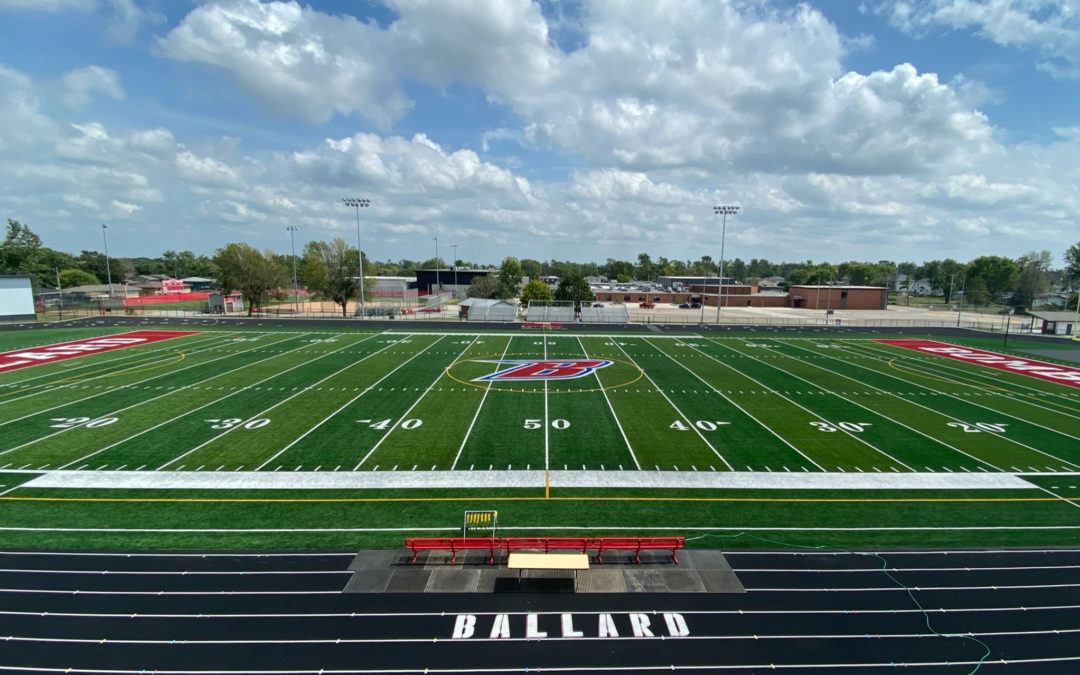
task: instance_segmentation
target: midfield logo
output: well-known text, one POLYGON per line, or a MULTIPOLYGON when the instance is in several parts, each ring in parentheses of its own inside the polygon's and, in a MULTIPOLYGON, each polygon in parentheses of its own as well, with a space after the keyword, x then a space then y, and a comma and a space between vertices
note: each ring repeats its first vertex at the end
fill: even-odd
POLYGON ((601 368, 611 365, 613 361, 594 359, 549 360, 520 359, 516 360, 496 360, 480 361, 485 363, 506 364, 510 367, 485 376, 474 379, 473 382, 500 381, 561 380, 581 378, 591 374, 601 368))

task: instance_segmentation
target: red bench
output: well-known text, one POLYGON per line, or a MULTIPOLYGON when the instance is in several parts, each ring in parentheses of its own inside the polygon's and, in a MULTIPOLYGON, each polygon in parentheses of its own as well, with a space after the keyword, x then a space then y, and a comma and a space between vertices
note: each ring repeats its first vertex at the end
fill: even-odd
POLYGON ((597 551, 598 555, 597 559, 599 563, 604 563, 602 558, 604 550, 626 550, 633 551, 636 562, 641 565, 640 554, 642 550, 670 550, 673 562, 679 564, 676 554, 676 550, 684 547, 685 537, 604 537, 594 539, 592 545, 597 551))
POLYGON ((419 551, 424 550, 448 550, 451 555, 450 565, 455 564, 457 551, 466 550, 484 550, 489 552, 489 564, 493 565, 495 549, 500 547, 501 542, 498 538, 482 537, 470 537, 468 538, 405 538, 405 547, 413 551, 411 564, 415 564, 419 551))
POLYGON ((502 547, 506 549, 507 556, 514 550, 527 550, 531 549, 540 550, 546 553, 552 550, 568 549, 575 550, 585 553, 592 543, 590 538, 576 537, 541 537, 535 538, 516 537, 503 539, 502 547))

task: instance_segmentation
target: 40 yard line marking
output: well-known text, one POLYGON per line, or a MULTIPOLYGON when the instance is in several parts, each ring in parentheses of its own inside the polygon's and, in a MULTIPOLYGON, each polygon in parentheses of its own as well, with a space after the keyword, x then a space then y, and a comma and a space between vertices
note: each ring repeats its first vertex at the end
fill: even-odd
MULTIPOLYGON (((389 377, 443 339, 440 337, 400 364, 378 380, 367 387, 359 394, 320 421, 286 446, 273 456, 258 466, 254 470, 260 470, 284 453, 317 429, 323 424, 333 418, 343 410, 368 393, 389 377)), ((382 349, 369 355, 365 359, 393 346, 397 346, 397 343, 391 343, 382 349)))
MULTIPOLYGON (((456 469, 457 464, 464 449, 468 441, 475 424, 480 414, 487 397, 491 389, 492 381, 488 380, 480 402, 456 454, 450 468, 452 470, 456 469)), ((507 353, 509 349, 512 339, 507 339, 506 345, 499 360, 505 359, 507 353)), ((497 372, 500 368, 502 364, 496 364, 492 372, 497 372)))
MULTIPOLYGON (((440 372, 434 381, 428 386, 424 388, 423 392, 413 403, 394 423, 354 467, 353 471, 359 470, 360 466, 372 455, 408 415, 426 396, 435 386, 439 380, 445 375, 445 370, 440 372)), ((476 334, 472 340, 457 356, 454 361, 460 359, 475 343, 480 336, 476 334)), ((462 335, 458 332, 457 336, 462 335)))
MULTIPOLYGON (((687 415, 680 410, 670 399, 667 395, 644 370, 630 356, 617 340, 612 340, 613 344, 619 348, 626 358, 644 374, 644 376, 656 390, 668 403, 683 420, 699 437, 714 454, 722 461, 729 471, 735 471, 731 464, 721 454, 705 437, 700 430, 687 415)), ((642 338, 635 338, 641 341, 646 341, 642 338)))
MULTIPOLYGON (((616 413, 615 412, 608 396, 606 389, 600 379, 599 374, 599 370, 594 370, 593 374, 596 378, 598 387, 603 395, 606 403, 616 424, 620 434, 637 469, 641 471, 641 466, 625 433, 616 413)), ((588 352, 583 343, 580 336, 577 336, 577 340, 582 351, 586 358, 588 358, 588 352)))
POLYGON ((673 362, 677 364, 730 403, 769 433, 775 437, 820 470, 824 472, 827 470, 799 449, 768 426, 763 423, 730 398, 722 393, 710 383, 700 376, 687 366, 674 358, 669 354, 658 347, 647 338, 644 341, 673 362))
MULTIPOLYGON (((305 386, 295 393, 248 418, 245 422, 262 417, 263 415, 323 382, 360 363, 363 360, 355 361, 310 385, 305 386)), ((239 428, 244 428, 242 423, 226 430, 192 449, 154 469, 159 471, 181 459, 216 441, 239 428)), ((308 361, 276 374, 272 377, 277 377, 298 367, 307 366, 315 362, 370 339, 375 336, 370 336, 360 340, 356 340, 308 361)))

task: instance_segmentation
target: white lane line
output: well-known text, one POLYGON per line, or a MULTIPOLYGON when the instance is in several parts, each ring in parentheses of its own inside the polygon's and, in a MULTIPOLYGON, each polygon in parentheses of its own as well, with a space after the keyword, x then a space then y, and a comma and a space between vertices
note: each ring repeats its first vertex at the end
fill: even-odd
MULTIPOLYGON (((594 370, 594 375, 601 392, 623 440, 637 469, 641 471, 641 466, 626 435, 617 415, 614 410, 606 389, 600 379, 599 370, 594 370)), ((577 339, 582 352, 589 359, 588 352, 579 336, 577 339)))
MULTIPOLYGON (((695 432, 705 445, 722 461, 729 471, 735 471, 734 467, 730 464, 727 460, 708 440, 701 431, 686 414, 681 411, 670 399, 664 391, 652 379, 631 357, 617 340, 611 340, 633 365, 639 368, 644 376, 653 387, 667 402, 672 408, 683 420, 691 430, 695 432)), ((634 338, 643 340, 645 338, 634 338)))
MULTIPOLYGON (((464 436, 452 463, 450 469, 455 470, 461 455, 469 439, 475 424, 483 408, 484 404, 492 386, 492 382, 490 379, 486 385, 481 400, 464 436)), ((499 360, 504 360, 509 349, 512 339, 507 339, 506 345, 499 360)), ((502 367, 501 364, 496 364, 492 372, 496 372, 502 367)))
POLYGON ((356 557, 356 552, 317 552, 263 553, 227 552, 208 552, 186 553, 182 552, 168 553, 140 552, 108 552, 86 551, 42 551, 34 550, 24 551, 0 550, 0 555, 21 556, 86 557, 155 558, 279 558, 344 557, 356 557))
MULTIPOLYGON (((549 406, 549 399, 548 382, 545 378, 544 383, 544 466, 545 472, 550 471, 550 429, 549 406)), ((547 337, 545 333, 543 337, 543 350, 544 360, 547 360, 547 337)))
MULTIPOLYGON (((255 468, 256 471, 260 470, 283 454, 353 403, 371 391, 398 370, 439 342, 443 338, 439 338, 397 366, 385 375, 362 391, 329 415, 325 417, 260 465, 255 468)), ((391 347, 397 346, 396 343, 390 343, 385 347, 367 356, 362 361, 391 347)))
MULTIPOLYGON (((545 526, 506 526, 499 529, 510 531, 542 531, 547 530, 588 531, 598 530, 609 531, 709 532, 777 532, 781 531, 802 532, 832 532, 917 531, 943 532, 956 531, 1057 531, 1080 530, 1080 525, 1036 526, 1014 525, 992 526, 924 526, 838 527, 790 527, 786 526, 768 527, 703 527, 613 526, 594 527, 578 525, 549 525, 545 526)), ((428 531, 432 532, 461 531, 459 527, 428 527, 424 526, 372 528, 94 528, 1 526, 0 531, 29 532, 116 533, 227 533, 237 534, 290 533, 354 533, 428 531)))
POLYGON ((335 570, 238 570, 224 571, 202 570, 123 570, 103 569, 79 570, 28 568, 0 568, 0 573, 21 573, 66 575, 71 574, 82 574, 110 576, 122 575, 141 576, 250 576, 273 575, 308 575, 353 574, 352 570, 345 569, 335 570))
MULTIPOLYGON (((905 468, 910 471, 915 471, 915 469, 877 447, 845 429, 838 429, 842 433, 887 458, 896 464, 905 468)), ((777 390, 776 395, 794 406, 799 408, 818 421, 827 422, 822 416, 812 411, 777 390)), ((735 353, 740 356, 746 356, 764 365, 769 365, 762 361, 709 338, 709 341, 735 353)), ((690 348, 708 358, 733 370, 735 369, 721 360, 695 347, 690 348)), ((741 371, 742 376, 753 381, 765 389, 771 389, 762 382, 741 371)), ((788 372, 776 368, 785 374, 788 372)))
MULTIPOLYGON (((204 442, 159 466, 156 470, 161 470, 208 445, 222 438, 237 429, 244 428, 244 424, 261 417, 272 410, 356 365, 359 361, 355 361, 289 396, 248 418, 245 422, 225 430, 204 442)), ((273 377, 280 376, 297 368, 310 365, 315 362, 361 343, 374 337, 370 336, 360 340, 342 345, 342 346, 290 368, 275 374, 273 377)))
POLYGON ((730 398, 687 366, 672 356, 655 345, 651 343, 650 339, 644 339, 645 342, 690 373, 700 381, 726 400, 735 407, 768 432, 774 436, 821 471, 826 471, 826 469, 807 455, 770 427, 759 420, 732 399, 730 398))
MULTIPOLYGON (((440 379, 445 376, 445 370, 443 370, 430 385, 423 390, 423 392, 395 422, 354 467, 352 471, 357 471, 360 467, 381 445, 393 432, 408 415, 426 396, 440 379)), ((455 356, 454 361, 461 358, 475 343, 480 336, 477 334, 469 344, 455 356)))

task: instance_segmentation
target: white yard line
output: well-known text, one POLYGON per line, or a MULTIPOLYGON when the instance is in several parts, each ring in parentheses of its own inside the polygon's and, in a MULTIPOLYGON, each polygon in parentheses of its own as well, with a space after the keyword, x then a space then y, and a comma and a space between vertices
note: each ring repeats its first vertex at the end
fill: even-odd
MULTIPOLYGON (((360 467, 382 444, 408 415, 426 396, 434 387, 437 382, 446 374, 444 369, 430 385, 425 388, 422 393, 373 446, 356 465, 352 471, 357 471, 360 467)), ((469 343, 458 355, 455 361, 467 352, 475 343, 480 336, 476 334, 469 343)), ((461 333, 455 334, 460 337, 461 333)))
MULTIPOLYGON (((48 408, 36 410, 32 413, 0 423, 1 426, 53 411, 62 408, 73 405, 102 396, 108 395, 122 389, 135 387, 160 378, 174 375, 183 371, 237 356, 244 353, 262 348, 280 344, 294 338, 287 337, 278 341, 266 343, 247 349, 229 353, 219 357, 166 372, 127 384, 121 384, 101 392, 67 402, 48 408)), ((204 350, 195 350, 191 354, 200 353, 204 350)), ((56 391, 56 389, 50 389, 44 391, 56 391)), ((171 391, 177 391, 182 388, 178 388, 171 391)), ((19 400, 29 397, 21 397, 19 400)))
MULTIPOLYGON (((614 410, 606 389, 600 379, 598 368, 593 373, 601 392, 627 448, 634 463, 635 467, 639 470, 642 468, 619 420, 617 415, 614 410)), ((576 337, 583 355, 588 359, 588 353, 580 337, 576 337)))
MULTIPOLYGON (((965 399, 940 392, 931 388, 885 372, 863 366, 857 363, 842 360, 825 355, 821 355, 830 359, 839 361, 847 365, 851 365, 883 376, 892 379, 897 380, 911 387, 919 388, 937 392, 941 395, 947 396, 963 403, 968 403, 1014 420, 1029 423, 1029 422, 994 409, 986 407, 965 399)), ((1071 466, 1078 467, 1077 463, 1066 460, 1039 449, 1020 442, 1005 435, 999 435, 999 437, 1009 442, 1035 452, 1046 456, 1071 466)), ((890 395, 937 414, 942 417, 959 422, 965 421, 943 412, 918 403, 911 399, 904 398, 888 392, 884 392, 890 395)), ((1040 425, 1032 424, 1048 431, 1054 432, 1054 430, 1043 427, 1040 425)), ((859 382, 860 385, 874 389, 878 388, 859 382)), ((1080 439, 1065 434, 1061 434, 1079 441, 1080 439)), ((983 460, 979 460, 986 464, 993 466, 992 464, 983 460)), ((796 347, 805 350, 806 348, 796 347)), ((848 379, 854 379, 849 377, 845 376, 848 379)), ((939 440, 938 442, 947 445, 939 440)))
MULTIPOLYGON (((155 470, 159 471, 181 459, 222 438, 237 429, 243 428, 244 423, 257 419, 283 404, 303 394, 326 381, 353 367, 364 360, 360 359, 349 364, 312 384, 302 387, 295 393, 246 419, 242 423, 225 430, 195 447, 164 463, 155 470)), ((276 374, 271 377, 276 377, 302 366, 306 366, 375 337, 370 336, 366 338, 345 344, 340 347, 315 358, 276 374)))
MULTIPOLYGON (((205 380, 173 389, 152 398, 143 400, 126 407, 108 412, 98 418, 112 416, 123 412, 191 388, 222 376, 261 362, 301 349, 311 345, 302 345, 291 350, 270 356, 248 364, 219 373, 205 380)), ((82 428, 82 425, 76 425, 33 440, 15 447, 0 451, 0 456, 8 453, 72 430, 82 428)), ((195 411, 189 411, 177 416, 178 418, 195 411)), ((93 456, 102 450, 99 450, 86 456, 93 456)), ((64 468, 72 463, 68 463, 58 468, 64 468)), ((132 438, 146 432, 141 432, 131 437, 132 438)))
MULTIPOLYGON (((940 445, 977 462, 1000 471, 1005 469, 988 461, 975 456, 927 433, 906 424, 894 418, 872 409, 848 397, 833 393, 832 395, 849 402, 867 411, 873 415, 880 417, 921 436, 936 444, 940 445)), ((814 363, 799 361, 793 357, 781 352, 776 352, 781 356, 824 371, 832 375, 841 377, 855 383, 859 386, 875 390, 887 395, 912 404, 929 411, 942 414, 937 411, 874 386, 843 374, 838 370, 828 370, 814 363)), ((820 386, 784 369, 777 366, 771 366, 814 387, 820 386)), ((818 353, 796 345, 791 346, 798 349, 818 356, 818 353)), ((744 352, 739 352, 750 358, 755 358, 744 352)), ((826 358, 838 360, 826 355, 820 355, 826 358)), ((847 361, 840 361, 846 365, 847 361)))
MULTIPOLYGON (((977 367, 981 370, 968 370, 958 367, 960 364, 941 357, 924 357, 920 352, 909 350, 898 353, 875 347, 866 339, 853 342, 850 346, 878 354, 883 358, 902 359, 906 362, 913 362, 928 367, 937 374, 941 374, 945 371, 952 375, 980 379, 986 384, 970 383, 969 386, 1002 387, 1000 376, 1002 371, 981 366, 975 363, 968 364, 977 367)), ((1008 380, 1007 386, 1024 390, 1032 394, 1055 399, 1072 404, 1077 401, 1059 393, 1036 388, 1015 380, 1008 380)), ((995 391, 991 393, 1031 405, 1042 410, 1061 414, 1080 419, 1078 415, 1062 411, 1058 408, 1049 408, 1029 400, 1012 398, 1017 392, 1001 392, 995 391)), ((1037 381, 1047 384, 1053 383, 1024 376, 1024 379, 1037 381)))
MULTIPOLYGON (((483 408, 484 403, 492 387, 492 381, 488 380, 485 389, 476 411, 469 425, 465 435, 460 445, 452 463, 450 469, 455 470, 461 455, 469 439, 475 424, 483 408)), ((511 344, 513 340, 511 337, 507 342, 502 354, 499 360, 504 360, 511 344)), ((492 372, 497 372, 502 366, 502 364, 496 364, 492 372)))
POLYGON ((651 343, 650 339, 645 339, 644 341, 669 359, 680 366, 731 404, 768 432, 820 470, 825 471, 827 470, 811 458, 802 451, 755 417, 732 399, 725 395, 713 385, 701 377, 687 366, 651 343))
MULTIPOLYGON (((133 348, 137 350, 138 346, 123 348, 109 352, 99 352, 95 354, 82 354, 81 357, 105 354, 109 354, 117 357, 99 361, 87 362, 80 362, 80 356, 52 362, 54 364, 67 364, 71 367, 65 370, 57 370, 6 383, 0 384, 0 388, 16 389, 9 385, 23 385, 36 380, 60 377, 67 379, 80 375, 77 371, 87 368, 92 368, 106 365, 116 362, 159 353, 176 351, 181 348, 187 348, 220 338, 222 336, 213 336, 180 344, 176 343, 163 347, 162 343, 172 342, 168 340, 148 343, 142 346, 153 345, 157 348, 151 350, 131 352, 133 348)), ((12 351, 32 351, 48 345, 42 345, 34 348, 28 348, 12 351)), ((0 405, 11 400, 20 400, 24 397, 0 401, 0 405)), ((201 334, 206 337, 206 332, 201 334)), ((47 386, 47 384, 38 386, 47 386)))
MULTIPOLYGON (((260 465, 255 468, 256 471, 260 470, 298 443, 335 416, 358 400, 396 372, 442 340, 440 337, 397 366, 392 370, 341 406, 332 413, 321 420, 260 465)), ((380 350, 364 358, 366 359, 384 350, 380 350)), ((395 346, 395 342, 387 345, 384 349, 395 346)))
MULTIPOLYGON (((694 431, 710 450, 722 461, 729 471, 735 471, 731 465, 716 448, 712 445, 690 418, 681 411, 670 399, 667 395, 637 363, 630 356, 622 346, 616 339, 612 339, 612 343, 619 348, 619 349, 634 366, 639 368, 645 378, 653 387, 668 403, 682 419, 690 429, 694 431)), ((635 336, 633 339, 644 340, 644 336, 640 337, 635 336)), ((627 339, 624 335, 623 339, 627 339)))
MULTIPOLYGON (((819 421, 828 422, 824 418, 784 395, 747 374, 740 371, 735 371, 744 377, 756 383, 764 389, 775 392, 777 396, 783 399, 792 405, 802 410, 819 421)), ((915 471, 915 469, 848 431, 843 429, 838 429, 844 434, 910 471, 915 471)), ((723 365, 727 368, 734 370, 734 368, 715 357, 695 347, 690 347, 695 351, 712 360, 723 365)), ((730 347, 717 343, 718 345, 730 350, 730 347)), ((753 359, 764 365, 768 365, 757 359, 753 359)), ((742 352, 735 351, 736 354, 742 355, 742 352)), ((709 338, 706 338, 709 342, 715 342, 709 338)))
MULTIPOLYGON (((1001 415, 1066 437, 1076 441, 1080 442, 1080 437, 1069 434, 1059 430, 1047 427, 1027 419, 1021 418, 994 408, 980 404, 973 400, 964 398, 935 389, 927 385, 916 383, 899 376, 887 372, 868 369, 909 385, 937 393, 940 395, 990 411, 997 415, 1001 415)), ((1048 408, 1029 401, 1017 398, 1002 396, 1009 400, 1034 407, 1042 412, 1074 418, 1075 416, 1059 409, 1048 408)), ((1001 386, 999 385, 982 385, 953 381, 957 385, 975 388, 983 386, 1001 386)), ((1001 392, 992 391, 988 393, 1001 396, 1001 392)), ((930 377, 943 377, 940 375, 934 375, 930 377)))
MULTIPOLYGON (((548 382, 545 378, 544 383, 544 464, 545 473, 550 470, 550 430, 549 407, 549 401, 548 382)), ((545 333, 543 336, 543 350, 544 360, 547 360, 547 337, 545 333)))

